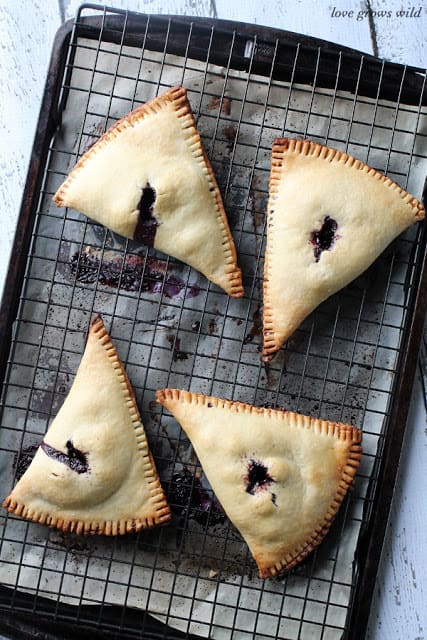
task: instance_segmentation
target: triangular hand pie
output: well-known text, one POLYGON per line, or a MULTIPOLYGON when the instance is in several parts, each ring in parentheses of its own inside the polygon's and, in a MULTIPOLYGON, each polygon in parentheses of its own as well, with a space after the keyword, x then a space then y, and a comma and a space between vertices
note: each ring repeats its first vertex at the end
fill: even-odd
POLYGON ((324 421, 281 410, 266 409, 174 389, 157 391, 157 400, 173 414, 191 440, 207 478, 224 509, 247 543, 257 563, 261 578, 271 577, 296 565, 323 540, 355 475, 361 455, 361 431, 352 426, 324 421))
POLYGON ((236 252, 219 189, 212 168, 204 150, 184 87, 176 87, 148 102, 117 122, 84 154, 53 198, 57 205, 75 208, 91 218, 123 236, 136 240, 177 258, 203 273, 210 280, 223 288, 231 297, 243 296, 241 273, 237 265, 236 252))
POLYGON ((91 325, 86 348, 72 386, 60 410, 50 426, 31 464, 3 504, 10 512, 28 519, 62 529, 86 534, 93 533, 108 535, 122 534, 166 523, 170 518, 170 511, 153 462, 131 385, 99 315, 91 325))
POLYGON ((264 359, 268 361, 300 324, 319 304, 345 286, 367 269, 393 239, 414 222, 421 220, 426 215, 422 204, 385 176, 345 153, 308 141, 289 139, 277 139, 273 144, 268 209, 267 240, 264 274, 264 359))

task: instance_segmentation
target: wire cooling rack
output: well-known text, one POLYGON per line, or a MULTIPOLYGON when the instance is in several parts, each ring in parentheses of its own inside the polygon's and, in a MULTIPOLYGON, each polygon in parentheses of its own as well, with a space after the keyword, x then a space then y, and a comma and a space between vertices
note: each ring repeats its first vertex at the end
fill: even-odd
POLYGON ((268 367, 260 362, 263 264, 270 153, 275 136, 305 137, 346 151, 377 168, 419 197, 426 170, 425 74, 294 34, 222 22, 148 17, 86 4, 57 37, 27 186, 21 221, 3 303, 3 385, 0 439, 0 473, 3 498, 26 467, 68 391, 83 352, 90 318, 101 313, 130 376, 156 463, 174 514, 171 527, 114 539, 84 538, 64 534, 0 513, 0 606, 4 613, 32 616, 93 633, 97 630, 114 637, 173 638, 177 637, 323 639, 363 636, 389 506, 425 303, 420 294, 425 241, 423 225, 412 228, 395 242, 364 275, 316 309, 268 367), (176 423, 154 403, 155 390, 171 386, 261 405, 266 404, 363 427, 364 455, 356 481, 325 541, 305 562, 281 579, 261 581, 246 546, 215 500, 190 446, 176 423), (177 83, 185 86, 224 199, 243 272, 246 298, 234 301, 194 271, 171 258, 118 237, 73 210, 57 210, 50 199, 78 158, 118 117, 177 83))

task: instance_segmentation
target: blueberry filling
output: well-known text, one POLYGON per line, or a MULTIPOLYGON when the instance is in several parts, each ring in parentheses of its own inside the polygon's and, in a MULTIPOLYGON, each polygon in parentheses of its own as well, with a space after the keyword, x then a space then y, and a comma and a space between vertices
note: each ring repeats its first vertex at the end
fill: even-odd
POLYGON ((54 448, 43 441, 40 446, 46 455, 57 461, 62 463, 69 467, 73 471, 80 474, 85 473, 90 471, 86 454, 75 448, 70 440, 66 442, 67 454, 54 448))
POLYGON ((142 195, 138 205, 139 215, 134 235, 134 239, 151 247, 153 247, 158 223, 153 214, 153 210, 156 197, 156 192, 148 182, 146 186, 142 190, 142 195))
POLYGON ((167 298, 191 298, 197 296, 200 292, 197 286, 186 285, 182 279, 172 274, 167 274, 167 263, 163 261, 139 256, 127 255, 124 260, 120 254, 111 256, 111 252, 104 252, 94 249, 84 249, 82 252, 77 252, 72 256, 70 265, 72 273, 79 282, 87 284, 98 282, 100 284, 136 292, 143 291, 151 294, 162 293, 167 298))
MULTIPOLYGON (((245 478, 246 486, 246 492, 254 496, 257 491, 268 488, 275 480, 270 475, 267 467, 257 460, 251 459, 248 465, 248 472, 245 478)), ((275 504, 275 496, 273 493, 272 499, 275 504)))
POLYGON ((330 250, 337 238, 336 232, 338 227, 338 225, 336 221, 328 216, 325 216, 321 229, 312 232, 310 238, 310 242, 314 247, 314 255, 316 262, 319 262, 322 252, 326 250, 330 250))
POLYGON ((173 474, 171 479, 171 483, 168 495, 172 510, 180 516, 187 515, 203 526, 209 525, 214 526, 223 523, 225 519, 224 513, 216 498, 207 492, 203 487, 199 478, 198 478, 186 468, 173 474))

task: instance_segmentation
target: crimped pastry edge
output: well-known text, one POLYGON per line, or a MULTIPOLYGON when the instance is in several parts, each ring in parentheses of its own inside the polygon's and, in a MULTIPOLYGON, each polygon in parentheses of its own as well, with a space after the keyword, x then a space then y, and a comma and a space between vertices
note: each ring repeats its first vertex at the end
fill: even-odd
POLYGON ((187 95, 187 90, 181 86, 175 86, 164 93, 150 100, 120 119, 101 136, 82 156, 52 198, 56 205, 60 207, 67 207, 67 192, 77 173, 84 167, 88 160, 112 139, 125 129, 132 126, 140 120, 150 115, 158 112, 167 104, 172 103, 176 114, 180 121, 186 142, 194 158, 202 167, 209 184, 217 216, 217 220, 222 232, 226 272, 229 284, 227 292, 231 297, 239 298, 244 296, 241 271, 237 264, 237 254, 218 184, 210 162, 204 149, 200 135, 197 129, 193 113, 187 95))
MULTIPOLYGON (((272 203, 277 194, 280 182, 283 157, 286 152, 292 152, 308 156, 321 158, 330 162, 335 162, 352 167, 374 177, 399 194, 404 202, 414 210, 414 222, 419 221, 425 218, 425 208, 421 202, 384 174, 374 169, 365 163, 342 151, 308 140, 289 138, 276 138, 273 144, 271 156, 271 169, 269 181, 269 199, 267 207, 267 229, 272 223, 272 203)), ((271 250, 271 239, 267 244, 265 258, 263 286, 264 305, 263 310, 263 351, 262 358, 264 362, 269 362, 283 344, 274 331, 272 304, 268 299, 268 289, 270 272, 269 257, 271 250)))
POLYGON ((352 486, 362 453, 362 431, 351 425, 324 420, 281 409, 274 409, 259 407, 236 401, 232 401, 183 390, 167 388, 156 391, 156 400, 168 409, 178 403, 194 404, 200 406, 220 407, 236 413, 256 414, 271 417, 279 417, 290 422, 291 427, 309 429, 349 443, 346 463, 343 468, 337 491, 324 520, 315 530, 313 535, 275 564, 262 566, 258 562, 256 555, 254 557, 259 569, 260 578, 268 578, 276 576, 289 570, 298 564, 322 542, 329 530, 348 490, 352 486))
POLYGON ((155 511, 155 515, 142 518, 138 517, 113 521, 76 520, 58 517, 45 512, 37 512, 25 504, 14 499, 13 492, 3 501, 3 507, 13 514, 38 523, 47 525, 53 528, 84 535, 95 534, 111 536, 120 535, 165 524, 171 519, 171 512, 158 476, 153 458, 149 449, 144 428, 142 424, 134 392, 129 379, 104 324, 101 316, 97 314, 93 319, 90 326, 89 333, 97 338, 105 350, 110 361, 118 376, 129 411, 136 437, 138 450, 143 458, 144 477, 148 485, 150 496, 150 503, 155 511))

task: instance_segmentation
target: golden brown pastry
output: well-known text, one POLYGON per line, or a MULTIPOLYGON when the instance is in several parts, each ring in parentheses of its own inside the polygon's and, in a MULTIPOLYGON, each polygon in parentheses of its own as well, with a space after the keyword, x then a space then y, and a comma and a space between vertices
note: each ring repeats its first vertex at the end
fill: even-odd
POLYGON ((3 504, 10 512, 28 519, 67 531, 88 534, 118 535, 163 524, 169 521, 171 514, 152 459, 132 388, 115 349, 99 315, 91 325, 86 348, 72 386, 60 410, 50 426, 29 467, 3 504))
POLYGON ((59 206, 72 207, 121 235, 143 243, 186 262, 234 297, 243 297, 241 273, 237 265, 236 252, 219 189, 212 168, 204 150, 184 87, 176 87, 143 105, 116 123, 82 157, 52 199, 59 206))
POLYGON ((361 456, 361 431, 349 425, 329 422, 282 410, 266 409, 174 389, 165 389, 157 392, 157 400, 173 414, 191 440, 207 478, 224 509, 247 543, 257 563, 261 577, 267 578, 289 569, 304 559, 324 538, 355 475, 361 456))
POLYGON ((277 139, 273 144, 268 209, 267 240, 264 274, 264 360, 269 360, 310 313, 324 300, 348 284, 370 266, 389 243, 410 225, 424 218, 425 210, 421 203, 384 175, 345 153, 308 141, 289 139, 277 139))

